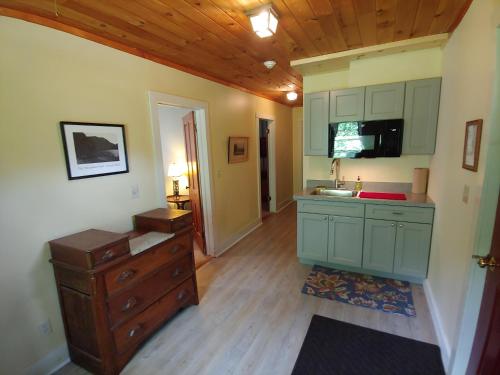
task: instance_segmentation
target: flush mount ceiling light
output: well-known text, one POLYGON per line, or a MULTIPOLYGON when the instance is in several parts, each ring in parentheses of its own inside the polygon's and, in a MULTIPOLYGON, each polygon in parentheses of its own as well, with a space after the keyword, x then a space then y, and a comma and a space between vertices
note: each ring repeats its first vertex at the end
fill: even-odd
POLYGON ((297 99, 298 95, 295 91, 289 91, 291 92, 287 92, 286 96, 289 101, 295 101, 297 99))
POLYGON ((246 13, 250 19, 252 26, 253 30, 260 38, 264 38, 269 37, 275 34, 276 32, 278 21, 277 13, 273 9, 271 4, 267 4, 262 7, 257 8, 246 13))
POLYGON ((271 70, 272 69, 273 69, 276 64, 276 61, 272 60, 266 60, 268 61, 264 61, 263 63, 265 67, 271 70))
POLYGON ((290 83, 286 85, 291 89, 295 89, 296 85, 292 83, 290 83))

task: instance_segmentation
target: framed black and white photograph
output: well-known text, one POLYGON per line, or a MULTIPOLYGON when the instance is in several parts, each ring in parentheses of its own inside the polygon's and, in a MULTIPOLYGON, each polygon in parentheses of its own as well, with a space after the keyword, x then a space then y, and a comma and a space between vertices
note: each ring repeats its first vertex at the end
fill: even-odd
POLYGON ((462 168, 472 171, 477 172, 478 168, 480 150, 482 127, 483 119, 478 119, 476 120, 466 122, 465 138, 464 145, 463 159, 462 168))
POLYGON ((70 180, 124 173, 128 173, 128 165, 125 136, 124 129, 124 125, 91 123, 69 122, 60 122, 68 176, 70 180))

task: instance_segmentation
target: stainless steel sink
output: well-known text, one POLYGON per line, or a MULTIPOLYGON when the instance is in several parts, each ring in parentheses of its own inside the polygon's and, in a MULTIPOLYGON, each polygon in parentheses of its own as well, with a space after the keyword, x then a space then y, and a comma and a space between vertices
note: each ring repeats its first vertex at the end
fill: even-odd
POLYGON ((358 194, 356 193, 358 192, 345 189, 323 188, 317 188, 310 193, 313 195, 322 195, 329 196, 348 197, 354 197, 358 194))

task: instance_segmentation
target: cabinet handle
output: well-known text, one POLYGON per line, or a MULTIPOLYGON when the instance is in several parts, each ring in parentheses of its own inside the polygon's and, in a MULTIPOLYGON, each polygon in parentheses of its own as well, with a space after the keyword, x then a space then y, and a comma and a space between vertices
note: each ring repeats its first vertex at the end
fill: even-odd
POLYGON ((399 224, 399 228, 403 228, 405 226, 403 224, 399 224))
POLYGON ((182 247, 181 245, 176 245, 174 246, 168 251, 172 254, 174 254, 178 252, 182 247))
POLYGON ((399 212, 396 211, 391 213, 394 215, 403 215, 403 212, 399 212))
POLYGON ((395 227, 395 224, 393 223, 392 222, 391 227, 395 227))
POLYGON ((101 260, 105 261, 110 259, 114 257, 114 252, 111 250, 107 250, 103 255, 101 258, 101 260))
POLYGON ((129 330, 128 335, 130 337, 134 337, 141 329, 141 327, 142 326, 138 325, 129 330))
POLYGON ((184 298, 186 294, 184 290, 182 291, 180 291, 177 295, 177 300, 180 301, 183 299, 184 299, 184 298))
POLYGON ((136 271, 131 269, 125 271, 120 274, 117 280, 119 283, 123 283, 124 282, 128 279, 132 277, 136 274, 136 271))
POLYGON ((329 219, 330 221, 334 221, 334 217, 330 217, 329 219))
POLYGON ((131 309, 137 305, 137 299, 134 297, 130 297, 127 301, 127 302, 122 308, 122 312, 125 312, 131 309))
POLYGON ((182 273, 182 269, 180 268, 176 268, 174 272, 172 273, 172 277, 176 277, 180 275, 182 273))

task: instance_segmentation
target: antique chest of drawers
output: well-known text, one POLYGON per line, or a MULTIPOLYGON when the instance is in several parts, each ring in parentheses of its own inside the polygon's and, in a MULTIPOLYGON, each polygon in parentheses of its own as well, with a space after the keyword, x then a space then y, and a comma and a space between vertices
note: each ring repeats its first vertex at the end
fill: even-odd
POLYGON ((135 231, 128 234, 122 234, 92 229, 54 240, 49 242, 61 309, 69 351, 72 361, 95 374, 118 374, 139 348, 141 344, 167 320, 184 307, 198 303, 198 299, 193 251, 191 215, 190 211, 159 209, 135 216, 135 231), (158 242, 135 255, 130 254, 130 240, 152 231, 166 233, 158 242))

